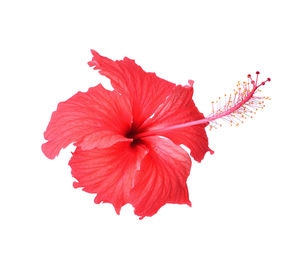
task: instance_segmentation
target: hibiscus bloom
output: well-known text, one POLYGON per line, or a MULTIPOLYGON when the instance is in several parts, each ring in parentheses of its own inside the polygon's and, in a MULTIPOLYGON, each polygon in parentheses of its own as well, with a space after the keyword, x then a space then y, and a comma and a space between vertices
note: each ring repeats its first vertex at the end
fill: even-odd
POLYGON ((235 100, 233 105, 227 103, 227 115, 220 115, 222 107, 207 118, 199 111, 192 100, 193 92, 193 81, 189 80, 189 85, 183 86, 172 83, 158 77, 153 73, 146 72, 132 60, 127 58, 120 61, 114 61, 100 55, 92 49, 93 59, 88 64, 110 79, 113 90, 107 90, 101 84, 91 88, 86 93, 79 92, 64 102, 59 103, 57 109, 53 114, 44 135, 47 142, 42 145, 42 150, 48 158, 53 159, 58 155, 61 149, 73 143, 77 147, 69 162, 72 171, 72 175, 77 181, 73 183, 75 188, 81 187, 86 192, 96 194, 95 203, 111 203, 119 215, 122 206, 128 203, 134 207, 134 212, 141 218, 154 215, 165 203, 186 204, 190 206, 189 194, 186 182, 191 168, 191 157, 199 162, 204 158, 206 152, 214 153, 208 146, 208 140, 205 128, 210 122, 222 117, 226 118, 235 113, 246 104, 253 103, 253 94, 260 85, 252 81, 254 88, 238 96, 243 99, 242 104, 235 100), (182 144, 190 149, 190 156, 180 145, 182 144))

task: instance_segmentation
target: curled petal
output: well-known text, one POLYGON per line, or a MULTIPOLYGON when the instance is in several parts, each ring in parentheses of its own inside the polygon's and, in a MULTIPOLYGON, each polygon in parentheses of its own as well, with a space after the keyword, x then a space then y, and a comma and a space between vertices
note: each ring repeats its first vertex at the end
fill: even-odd
POLYGON ((95 203, 101 203, 101 202, 114 204, 113 205, 118 215, 122 206, 128 203, 131 190, 134 184, 134 176, 137 170, 140 169, 140 165, 141 161, 148 152, 147 148, 143 145, 135 145, 125 142, 120 142, 110 147, 102 149, 82 150, 78 147, 72 157, 69 163, 72 169, 72 175, 79 182, 74 182, 74 187, 83 187, 83 190, 90 193, 96 193, 95 203))
POLYGON ((45 139, 48 141, 41 146, 44 153, 48 158, 52 159, 59 154, 60 150, 75 142, 84 149, 88 149, 96 147, 108 147, 119 141, 131 141, 124 137, 125 132, 129 129, 132 121, 131 108, 127 98, 114 91, 105 90, 100 83, 98 86, 90 88, 86 93, 79 92, 66 101, 58 104, 57 110, 53 113, 48 126, 44 134, 45 139))
POLYGON ((148 148, 149 152, 142 161, 140 171, 137 172, 135 180, 135 185, 131 192, 131 198, 130 203, 135 207, 135 214, 140 216, 141 218, 154 215, 161 207, 167 203, 186 204, 191 205, 191 204, 186 183, 187 177, 189 176, 191 164, 191 160, 188 154, 179 146, 167 139, 159 137, 144 137, 143 141, 148 148))
POLYGON ((116 132, 107 130, 103 130, 103 131, 96 132, 86 136, 82 138, 83 139, 75 144, 84 150, 88 150, 99 147, 104 148, 109 147, 113 145, 118 142, 130 142, 133 140, 131 139, 125 138, 124 135, 117 134, 116 132))

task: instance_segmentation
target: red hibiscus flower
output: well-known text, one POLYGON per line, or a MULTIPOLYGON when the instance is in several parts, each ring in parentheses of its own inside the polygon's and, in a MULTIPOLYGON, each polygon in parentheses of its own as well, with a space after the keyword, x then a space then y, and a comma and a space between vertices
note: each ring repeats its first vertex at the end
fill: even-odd
MULTIPOLYGON (((153 73, 146 72, 132 60, 126 58, 120 61, 114 61, 100 55, 92 50, 93 58, 89 65, 111 80, 113 91, 105 89, 101 84, 91 88, 85 93, 79 92, 66 101, 59 103, 57 109, 52 115, 50 122, 44 135, 47 142, 42 145, 42 150, 48 158, 53 159, 58 155, 61 149, 72 143, 77 147, 69 163, 72 170, 72 175, 76 180, 74 187, 82 187, 84 191, 96 194, 95 203, 111 203, 119 215, 122 206, 129 203, 135 208, 135 214, 141 218, 154 215, 165 203, 187 204, 191 205, 186 182, 190 172, 191 160, 189 154, 179 146, 184 145, 190 149, 190 154, 196 161, 200 162, 207 151, 213 152, 208 146, 208 141, 205 129, 209 122, 197 109, 192 99, 193 91, 193 80, 186 86, 176 85, 158 77, 153 73)), ((239 109, 235 108, 229 114, 239 109)), ((213 120, 217 118, 214 113, 213 120)))

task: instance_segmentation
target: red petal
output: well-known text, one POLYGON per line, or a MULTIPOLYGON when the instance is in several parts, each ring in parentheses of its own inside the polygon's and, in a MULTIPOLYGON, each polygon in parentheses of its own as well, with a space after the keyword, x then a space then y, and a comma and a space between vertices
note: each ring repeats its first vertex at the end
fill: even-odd
POLYGON ((88 149, 96 147, 108 147, 119 141, 130 141, 124 137, 126 132, 130 127, 132 119, 131 112, 131 107, 128 101, 116 91, 109 91, 105 89, 100 85, 91 88, 85 93, 79 92, 66 101, 58 104, 57 111, 53 112, 50 122, 44 134, 45 139, 49 141, 41 146, 44 153, 48 158, 52 159, 59 154, 60 150, 75 142, 84 149, 88 149))
POLYGON ((74 187, 83 187, 83 190, 90 193, 96 193, 95 203, 99 203, 104 202, 113 204, 117 213, 119 214, 121 207, 129 202, 129 195, 134 183, 134 176, 136 172, 140 167, 141 160, 142 160, 148 151, 144 145, 136 145, 134 146, 129 143, 124 142, 120 142, 110 147, 103 149, 95 149, 83 151, 79 148, 77 148, 69 163, 72 169, 72 176, 78 180, 78 182, 74 182, 74 187))
POLYGON ((141 216, 141 218, 154 215, 160 208, 167 203, 185 204, 192 205, 189 200, 188 191, 186 183, 187 177, 189 176, 191 164, 191 160, 189 156, 181 147, 176 145, 172 142, 170 140, 159 137, 147 137, 143 139, 150 152, 146 155, 141 164, 141 169, 137 173, 135 181, 135 186, 131 192, 131 199, 130 203, 135 207, 135 214, 141 216))
POLYGON ((119 91, 120 93, 128 96, 131 102, 133 110, 133 124, 137 127, 141 125, 145 120, 153 114, 155 110, 165 99, 172 91, 175 86, 176 85, 156 76, 155 73, 148 73, 146 72, 132 60, 125 57, 123 61, 113 61, 98 54, 96 51, 92 50, 93 58, 89 65, 94 67, 94 69, 99 69, 101 74, 111 79, 111 83, 115 90, 119 91))
MULTIPOLYGON (((188 86, 184 86, 177 85, 174 89, 172 93, 165 101, 155 112, 154 116, 145 121, 142 128, 146 128, 149 130, 153 130, 192 121, 198 120, 204 118, 203 114, 199 112, 192 99, 193 93, 192 85, 188 86)), ((195 160, 199 162, 203 159, 206 152, 208 151, 213 152, 208 146, 208 139, 205 130, 205 126, 208 124, 203 124, 171 130, 164 132, 158 133, 158 135, 164 136, 170 139, 175 143, 179 145, 182 144, 188 147, 191 151, 191 155, 195 160)))

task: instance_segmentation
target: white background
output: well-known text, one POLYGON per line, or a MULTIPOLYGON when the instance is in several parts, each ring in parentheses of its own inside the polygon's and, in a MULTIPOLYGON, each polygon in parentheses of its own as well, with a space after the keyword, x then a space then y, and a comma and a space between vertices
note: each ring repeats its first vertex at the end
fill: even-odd
POLYGON ((0 194, 0 252, 6 252, 215 252, 300 252, 300 215, 299 117, 299 56, 299 1, 119 1, 0 1, 0 46, 0 108, 1 112, 0 137, 1 171, 0 194), (192 207, 176 205, 166 205, 154 216, 140 221, 133 213, 133 208, 127 204, 122 210, 120 216, 116 215, 112 206, 108 204, 94 205, 93 200, 94 196, 72 188, 72 179, 68 162, 74 147, 68 147, 53 161, 46 158, 40 150, 43 139, 43 133, 58 102, 65 100, 80 90, 85 91, 103 79, 86 64, 91 58, 91 48, 112 59, 132 58, 147 71, 154 71, 159 76, 176 83, 186 84, 188 79, 195 80, 195 102, 200 110, 207 115, 210 111, 210 101, 232 90, 238 80, 244 81, 247 74, 260 70, 263 78, 272 77, 272 82, 263 87, 264 95, 273 97, 266 108, 240 127, 226 127, 209 133, 210 147, 216 151, 214 155, 207 155, 201 165, 194 162, 188 182, 192 207))

